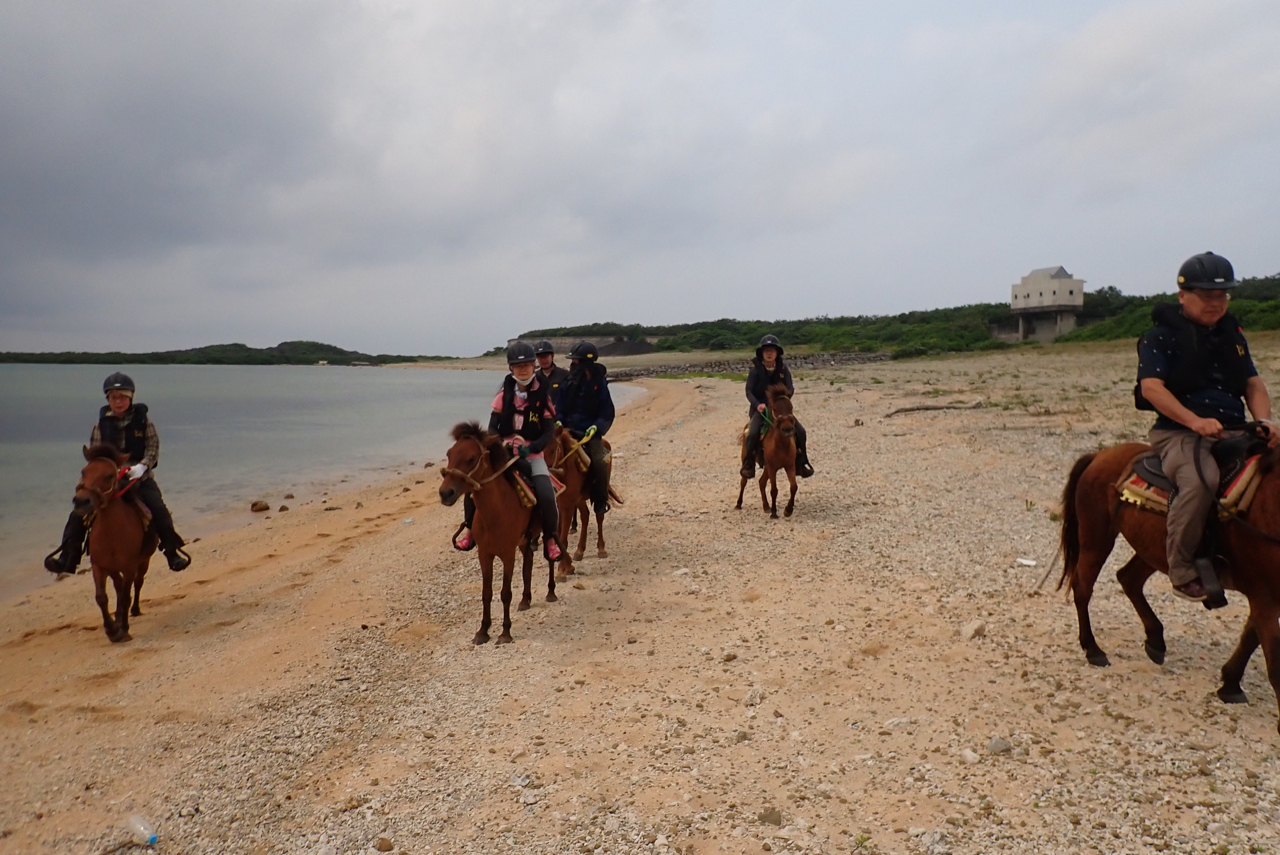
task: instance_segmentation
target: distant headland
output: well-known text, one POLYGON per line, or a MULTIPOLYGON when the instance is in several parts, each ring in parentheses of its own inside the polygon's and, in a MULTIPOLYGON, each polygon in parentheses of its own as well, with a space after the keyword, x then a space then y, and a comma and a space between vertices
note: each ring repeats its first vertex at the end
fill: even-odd
POLYGON ((239 343, 212 345, 193 349, 140 353, 108 352, 64 352, 32 353, 0 352, 0 363, 57 364, 180 364, 203 365, 303 365, 374 366, 403 363, 447 361, 456 358, 445 356, 417 356, 361 353, 318 342, 304 341, 290 341, 268 348, 255 348, 239 343))

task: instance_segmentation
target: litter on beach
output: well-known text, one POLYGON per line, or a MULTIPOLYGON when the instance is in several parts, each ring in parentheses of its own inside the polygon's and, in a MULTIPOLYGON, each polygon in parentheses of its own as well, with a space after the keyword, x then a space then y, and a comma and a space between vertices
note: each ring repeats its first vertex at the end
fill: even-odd
POLYGON ((1029 567, 1033 567, 1037 565, 1036 560, 1028 558, 1019 557, 1015 560, 1021 565, 1029 567))

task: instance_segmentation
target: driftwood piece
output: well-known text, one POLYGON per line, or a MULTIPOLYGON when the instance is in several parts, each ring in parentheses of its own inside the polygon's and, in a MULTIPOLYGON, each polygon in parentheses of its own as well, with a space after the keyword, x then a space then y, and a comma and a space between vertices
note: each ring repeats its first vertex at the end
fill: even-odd
POLYGON ((898 414, 925 411, 950 410, 959 410, 977 409, 982 407, 986 404, 982 398, 967 404, 925 404, 899 408, 887 414, 885 418, 891 417, 898 414))

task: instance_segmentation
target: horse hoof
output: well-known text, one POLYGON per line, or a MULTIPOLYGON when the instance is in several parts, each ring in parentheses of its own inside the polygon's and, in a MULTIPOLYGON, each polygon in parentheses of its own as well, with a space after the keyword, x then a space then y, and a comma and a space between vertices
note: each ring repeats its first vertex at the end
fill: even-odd
POLYGON ((607 550, 599 550, 597 554, 598 558, 607 558, 608 554, 607 550))
POLYGON ((1228 690, 1226 687, 1221 687, 1216 693, 1221 701, 1228 704, 1245 704, 1249 702, 1246 693, 1241 689, 1228 690))
POLYGON ((789 508, 784 511, 784 516, 788 518, 792 515, 793 511, 794 510, 789 508))
POLYGON ((136 608, 130 610, 130 616, 136 617, 141 616, 141 611, 136 608))
POLYGON ((583 560, 585 554, 584 551, 575 551, 573 554, 573 561, 579 561, 583 560))
POLYGON ((132 640, 131 635, 127 631, 113 636, 110 640, 114 643, 124 643, 132 640))
POLYGON ((1098 667, 1107 667, 1111 664, 1107 655, 1103 652, 1099 650, 1098 651, 1090 652, 1086 654, 1087 661, 1092 665, 1098 667))
POLYGON ((483 645, 489 641, 488 633, 478 632, 473 639, 473 645, 483 645))
POLYGON ((742 508, 742 504, 743 503, 739 502, 735 505, 735 510, 741 510, 742 508))
POLYGON ((498 637, 495 642, 495 645, 499 645, 512 643, 513 640, 511 635, 507 633, 504 633, 498 637))
POLYGON ((521 600, 518 605, 517 608, 518 611, 523 611, 527 610, 531 608, 531 601, 521 600))
POLYGON ((546 596, 546 602, 557 602, 558 598, 556 594, 552 593, 548 593, 546 596))
POLYGON ((1158 665, 1163 665, 1166 657, 1166 649, 1162 646, 1158 647, 1150 642, 1144 643, 1144 649, 1147 655, 1152 662, 1158 665))

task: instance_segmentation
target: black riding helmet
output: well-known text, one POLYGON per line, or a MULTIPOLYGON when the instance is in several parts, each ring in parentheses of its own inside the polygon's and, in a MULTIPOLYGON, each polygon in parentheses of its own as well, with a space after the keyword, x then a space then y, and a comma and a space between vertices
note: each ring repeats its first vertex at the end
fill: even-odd
POLYGON ((125 391, 131 393, 136 392, 134 381, 127 375, 119 372, 117 372, 108 376, 103 383, 103 389, 104 395, 108 395, 113 391, 125 391))
POLYGON ((764 347, 772 347, 776 349, 778 357, 783 356, 784 350, 779 340, 775 335, 767 334, 761 340, 756 350, 757 357, 762 358, 764 347))
POLYGON ((534 347, 526 342, 519 341, 507 347, 507 361, 508 365, 512 365, 536 362, 536 357, 534 347))
POLYGON ((1227 259, 1211 252, 1205 252, 1191 257, 1184 262, 1178 272, 1178 284, 1180 289, 1229 289, 1237 286, 1232 265, 1227 259))
POLYGON ((549 340, 540 340, 534 347, 535 356, 540 356, 546 354, 554 354, 555 350, 554 346, 549 340))
POLYGON ((588 362, 595 362, 598 358, 598 354, 597 349, 593 343, 585 341, 580 341, 573 346, 568 355, 570 359, 582 360, 588 362))

